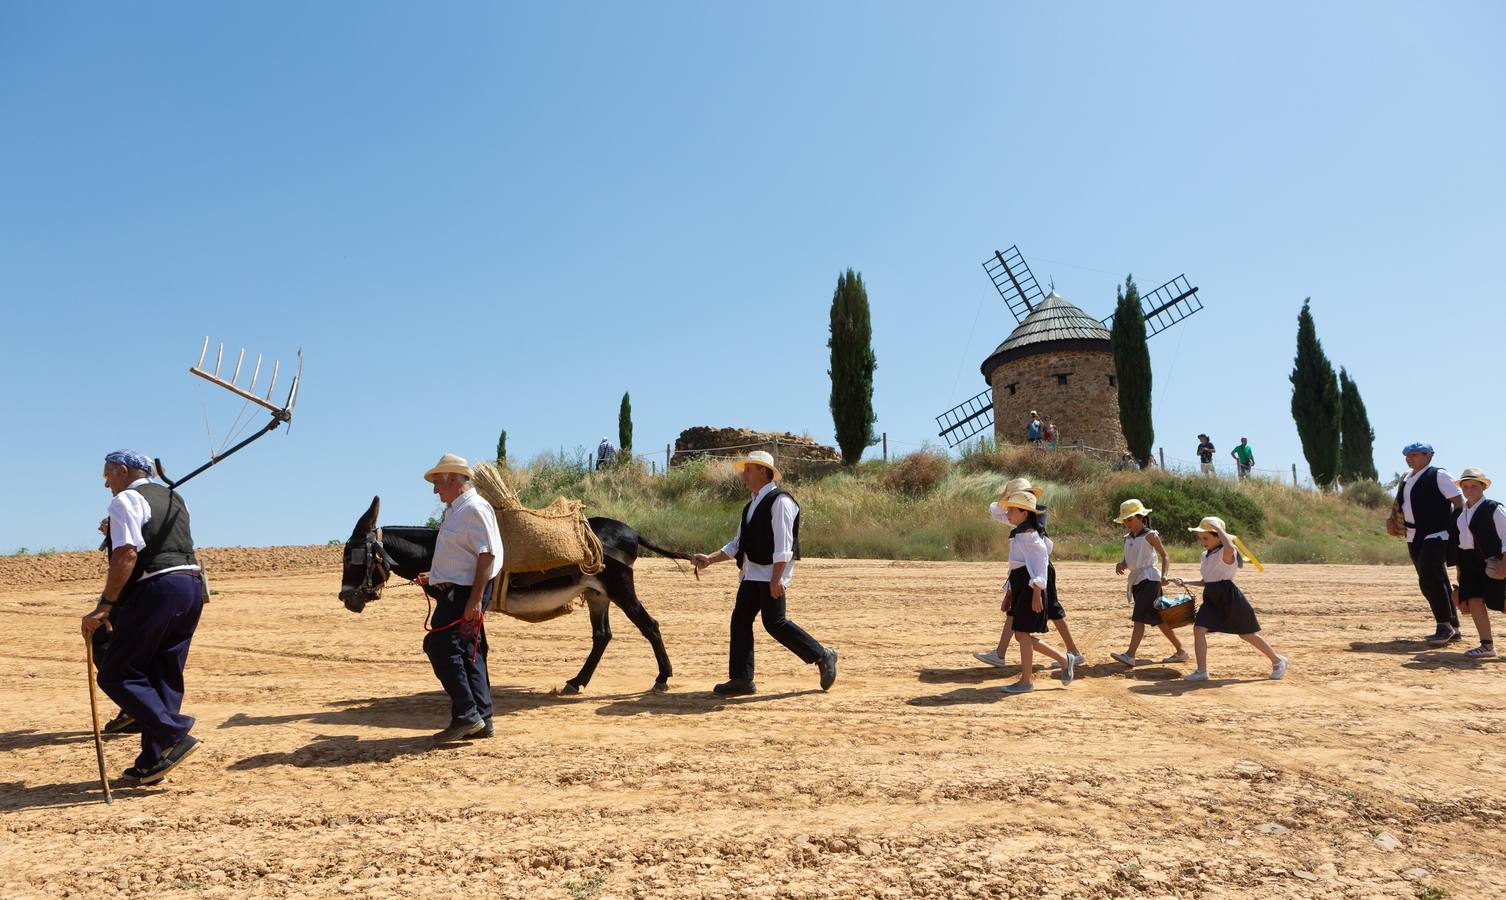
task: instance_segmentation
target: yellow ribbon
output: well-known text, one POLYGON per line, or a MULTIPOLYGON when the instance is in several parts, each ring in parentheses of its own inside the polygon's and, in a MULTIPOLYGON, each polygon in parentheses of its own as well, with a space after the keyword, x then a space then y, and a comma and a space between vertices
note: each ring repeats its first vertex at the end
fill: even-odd
POLYGON ((1264 572, 1263 566, 1253 553, 1249 551, 1238 537, 1231 536, 1233 542, 1237 550, 1242 556, 1246 562, 1252 563, 1258 572, 1264 572))

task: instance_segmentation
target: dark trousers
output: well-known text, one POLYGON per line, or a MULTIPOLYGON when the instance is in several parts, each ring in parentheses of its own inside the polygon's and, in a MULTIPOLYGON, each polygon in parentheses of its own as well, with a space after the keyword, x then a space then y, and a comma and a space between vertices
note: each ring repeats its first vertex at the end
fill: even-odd
POLYGON ((1416 571, 1421 592, 1428 601, 1436 622, 1440 625, 1448 624, 1457 629, 1459 625, 1457 610, 1452 599, 1452 593, 1447 570, 1447 558, 1448 542, 1444 540, 1418 540, 1408 543, 1409 552, 1416 571))
POLYGON ((179 571, 141 582, 126 590, 109 618, 113 628, 105 658, 100 662, 97 679, 100 689, 142 727, 141 751, 134 764, 138 767, 150 766, 189 732, 195 720, 180 713, 184 692, 183 675, 190 644, 201 614, 203 601, 199 574, 179 571))
POLYGON ((766 631, 807 664, 818 662, 825 648, 801 628, 786 617, 786 596, 775 598, 770 595, 769 582, 741 581, 737 595, 730 626, 729 678, 752 680, 754 676, 754 641, 752 628, 753 620, 761 614, 766 631))
MULTIPOLYGON (((422 645, 436 676, 450 698, 452 721, 481 719, 489 722, 494 714, 486 662, 488 647, 483 625, 479 635, 463 629, 464 622, 442 630, 426 634, 422 645)), ((449 587, 443 590, 429 589, 435 600, 435 608, 430 623, 431 629, 449 625, 462 617, 471 591, 471 585, 449 587)), ((483 610, 491 593, 491 586, 488 582, 483 601, 483 610)))

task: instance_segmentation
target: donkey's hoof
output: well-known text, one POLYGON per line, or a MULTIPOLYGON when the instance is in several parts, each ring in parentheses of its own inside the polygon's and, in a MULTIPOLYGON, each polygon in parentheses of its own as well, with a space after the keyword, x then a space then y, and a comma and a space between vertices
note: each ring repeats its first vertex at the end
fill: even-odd
POLYGON ((668 693, 669 687, 666 681, 656 681, 650 690, 655 693, 668 693))
POLYGON ((564 696, 572 696, 580 694, 581 690, 581 686, 567 682, 563 687, 559 689, 558 694, 564 696))

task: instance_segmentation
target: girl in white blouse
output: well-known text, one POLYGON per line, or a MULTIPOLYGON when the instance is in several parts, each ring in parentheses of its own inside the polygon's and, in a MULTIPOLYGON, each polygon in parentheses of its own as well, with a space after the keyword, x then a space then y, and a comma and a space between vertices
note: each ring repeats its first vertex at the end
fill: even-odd
POLYGON ((1127 666, 1136 666, 1142 662, 1135 657, 1148 625, 1157 626, 1174 647, 1175 653, 1163 659, 1163 663, 1187 662, 1188 656, 1174 629, 1163 623, 1161 614, 1154 604, 1162 593, 1162 583, 1169 573, 1168 557, 1158 532, 1148 528, 1148 515, 1153 511, 1137 499, 1128 499, 1120 505, 1120 516, 1113 521, 1126 527, 1123 558, 1115 567, 1116 574, 1127 575, 1129 597, 1133 605, 1131 619, 1133 627, 1128 649, 1122 653, 1112 653, 1111 657, 1127 666))
POLYGON ((1483 496, 1491 481, 1481 468, 1466 468, 1456 482, 1466 500, 1457 514, 1457 527, 1451 539, 1456 542, 1458 586, 1456 600, 1461 610, 1471 614, 1481 643, 1464 654, 1470 660, 1496 657, 1488 611, 1506 612, 1506 581, 1490 572, 1501 573, 1506 566, 1501 554, 1506 537, 1506 507, 1483 496))
POLYGON ((1287 669, 1287 659, 1277 654, 1259 633, 1260 629, 1253 608, 1235 583, 1235 578, 1244 558, 1249 560, 1260 570, 1264 569, 1235 536, 1228 534, 1222 518, 1211 516, 1203 519, 1198 526, 1189 530, 1197 533, 1205 551, 1201 561, 1201 580, 1193 582, 1172 579, 1178 586, 1204 586, 1202 602, 1195 619, 1195 649, 1197 669, 1183 678, 1188 681, 1208 681, 1207 656, 1207 635, 1210 631, 1235 634, 1262 652, 1272 663, 1271 680, 1282 679, 1287 669))
POLYGON ((1049 558, 1052 543, 1041 533, 1036 497, 1026 490, 1009 495, 1002 505, 1012 526, 1009 555, 1010 570, 1006 601, 1010 609, 1012 638, 1020 643, 1021 669, 1019 680, 1002 688, 1008 694, 1033 691, 1033 653, 1038 650, 1057 662, 1061 668, 1060 679, 1063 685, 1070 684, 1074 676, 1075 658, 1070 654, 1062 655, 1035 636, 1048 630, 1049 612, 1046 600, 1049 581, 1049 558))

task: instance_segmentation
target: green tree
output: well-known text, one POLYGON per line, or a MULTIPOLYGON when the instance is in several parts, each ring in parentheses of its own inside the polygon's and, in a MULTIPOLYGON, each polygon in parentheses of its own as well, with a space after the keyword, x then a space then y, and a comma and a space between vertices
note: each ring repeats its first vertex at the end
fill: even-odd
POLYGON ((1342 401, 1338 380, 1331 363, 1323 351, 1310 310, 1310 298, 1306 298, 1299 316, 1296 355, 1290 380, 1293 387, 1291 409, 1304 454, 1314 481, 1326 490, 1338 475, 1340 443, 1342 423, 1342 401))
POLYGON ((830 408, 833 416, 836 438, 845 465, 853 466, 858 463, 865 448, 873 443, 873 429, 876 419, 873 408, 873 374, 876 367, 876 358, 872 345, 872 330, 868 297, 861 275, 850 268, 839 277, 830 308, 830 366, 828 373, 831 380, 830 408))
POLYGON ((626 461, 632 457, 633 428, 631 417, 631 405, 629 393, 625 391, 620 404, 618 428, 619 432, 619 461, 626 461))
POLYGON ((1130 274, 1122 288, 1116 288, 1116 306, 1111 333, 1111 341, 1115 363, 1120 422, 1129 450, 1142 467, 1148 466, 1153 448, 1154 436, 1152 417, 1152 370, 1144 318, 1138 289, 1130 274))
POLYGON ((497 455, 496 457, 499 464, 506 462, 506 447, 507 433, 505 429, 500 432, 496 449, 497 455))
POLYGON ((1348 376, 1346 370, 1341 367, 1339 373, 1341 397, 1341 434, 1339 476, 1347 484, 1365 480, 1378 481, 1378 474, 1374 464, 1373 453, 1374 432, 1368 420, 1367 412, 1356 383, 1348 376))

